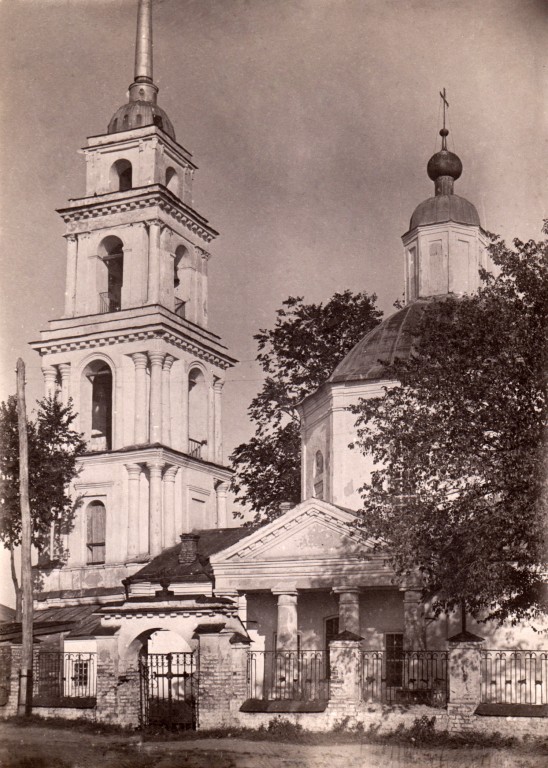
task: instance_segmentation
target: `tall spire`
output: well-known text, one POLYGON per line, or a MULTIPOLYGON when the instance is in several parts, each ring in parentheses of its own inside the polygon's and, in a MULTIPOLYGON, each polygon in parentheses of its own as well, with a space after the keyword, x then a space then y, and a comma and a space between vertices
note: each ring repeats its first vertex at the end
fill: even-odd
POLYGON ((129 98, 128 103, 119 108, 111 119, 108 128, 108 133, 117 133, 154 124, 175 140, 175 134, 172 124, 164 110, 157 105, 158 88, 153 81, 153 50, 152 27, 152 0, 139 0, 138 8, 135 56, 134 81, 129 87, 129 98))
POLYGON ((152 0, 139 0, 136 38, 134 80, 129 90, 130 101, 149 101, 156 103, 158 89, 153 82, 153 49, 152 26, 152 0))

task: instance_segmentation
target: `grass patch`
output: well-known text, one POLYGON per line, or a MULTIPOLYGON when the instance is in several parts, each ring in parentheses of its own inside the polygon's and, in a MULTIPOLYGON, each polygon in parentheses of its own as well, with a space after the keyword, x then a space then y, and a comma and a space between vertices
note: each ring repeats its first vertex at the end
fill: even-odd
MULTIPOLYGON (((258 728, 234 727, 194 731, 190 730, 173 731, 165 727, 153 726, 140 730, 122 727, 118 725, 94 722, 84 719, 46 718, 36 715, 27 717, 15 716, 3 722, 22 728, 36 726, 102 735, 131 736, 145 742, 172 741, 192 741, 206 739, 222 739, 227 738, 254 741, 290 743, 308 745, 324 745, 366 743, 386 745, 396 744, 420 747, 441 747, 451 749, 475 748, 506 749, 548 755, 548 738, 525 735, 521 738, 514 736, 505 736, 497 732, 490 734, 477 731, 468 731, 457 733, 436 729, 436 716, 416 718, 410 727, 400 726, 390 732, 380 732, 380 725, 372 725, 366 729, 362 723, 352 722, 349 716, 336 723, 331 731, 317 732, 305 730, 299 723, 282 716, 273 717, 267 725, 262 725, 258 728)), ((65 768, 62 762, 54 768, 65 768)), ((18 768, 27 768, 23 761, 18 768)), ((38 764, 31 768, 42 768, 38 764)))

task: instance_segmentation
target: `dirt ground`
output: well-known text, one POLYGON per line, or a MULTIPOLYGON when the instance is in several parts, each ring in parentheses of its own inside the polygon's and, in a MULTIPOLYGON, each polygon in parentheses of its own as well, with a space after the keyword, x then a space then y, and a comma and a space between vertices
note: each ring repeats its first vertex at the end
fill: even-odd
POLYGON ((415 748, 406 745, 352 744, 321 746, 286 744, 268 741, 260 742, 231 738, 143 742, 138 736, 100 735, 78 731, 38 726, 22 727, 0 723, 0 768, 409 768, 546 768, 547 756, 510 750, 480 749, 415 748))

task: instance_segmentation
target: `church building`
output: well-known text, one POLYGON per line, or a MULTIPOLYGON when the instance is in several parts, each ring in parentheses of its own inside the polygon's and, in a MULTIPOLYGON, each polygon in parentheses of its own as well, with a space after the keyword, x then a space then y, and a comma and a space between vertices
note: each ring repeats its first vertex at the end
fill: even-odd
MULTIPOLYGON (((399 582, 381 554, 351 525, 362 503, 358 490, 372 469, 366 457, 351 449, 355 418, 347 408, 359 398, 377 397, 386 383, 381 362, 409 356, 423 307, 443 295, 472 292, 479 286, 479 268, 486 265, 486 242, 475 206, 453 190, 462 172, 462 161, 447 149, 447 130, 442 130, 442 147, 427 163, 434 194, 415 208, 403 239, 406 305, 367 334, 346 356, 321 387, 302 402, 302 502, 283 511, 278 519, 260 528, 235 527, 226 501, 231 473, 223 458, 222 393, 226 371, 237 363, 215 333, 208 329, 208 264, 216 230, 193 206, 192 188, 197 167, 189 151, 177 141, 174 127, 159 103, 152 67, 152 1, 139 0, 134 77, 127 102, 114 113, 104 134, 87 139, 85 196, 70 200, 59 212, 66 226, 66 309, 32 345, 41 357, 46 396, 57 393, 65 404, 71 397, 89 447, 73 490, 80 502, 72 532, 52 531, 50 561, 41 565, 42 589, 36 600, 35 639, 45 647, 66 653, 100 655, 106 643, 116 658, 118 681, 141 660, 148 680, 166 675, 164 667, 152 667, 163 654, 192 655, 203 637, 227 636, 249 654, 247 683, 252 686, 251 700, 265 699, 268 686, 287 685, 288 672, 272 667, 284 652, 299 653, 299 671, 289 675, 317 689, 307 699, 322 702, 330 674, 329 648, 334 641, 357 643, 369 653, 388 653, 394 664, 384 675, 384 684, 402 674, 400 651, 442 650, 460 627, 455 619, 430 617, 418 582, 399 582), (60 549, 69 552, 64 564, 55 560, 60 549)), ((519 629, 485 627, 472 629, 489 640, 489 648, 518 643, 519 629)))

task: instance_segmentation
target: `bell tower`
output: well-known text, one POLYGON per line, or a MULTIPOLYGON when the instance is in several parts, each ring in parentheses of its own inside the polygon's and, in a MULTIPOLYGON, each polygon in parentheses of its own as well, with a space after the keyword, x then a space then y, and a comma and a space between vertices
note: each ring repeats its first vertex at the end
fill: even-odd
POLYGON ((58 393, 65 402, 71 397, 89 447, 73 491, 81 499, 72 533, 59 532, 69 553, 67 564, 52 571, 46 588, 63 590, 112 589, 150 557, 177 543, 180 533, 227 526, 226 500, 230 470, 223 465, 221 411, 225 371, 235 363, 218 336, 208 330, 208 266, 210 245, 218 233, 192 206, 192 184, 196 166, 190 153, 178 142, 167 114, 158 106, 152 66, 152 0, 139 0, 134 80, 129 89, 129 99, 113 116, 105 134, 91 137, 83 151, 86 159, 86 196, 71 200, 59 212, 66 226, 66 285, 64 317, 52 321, 33 347, 41 354, 46 396, 58 393))

